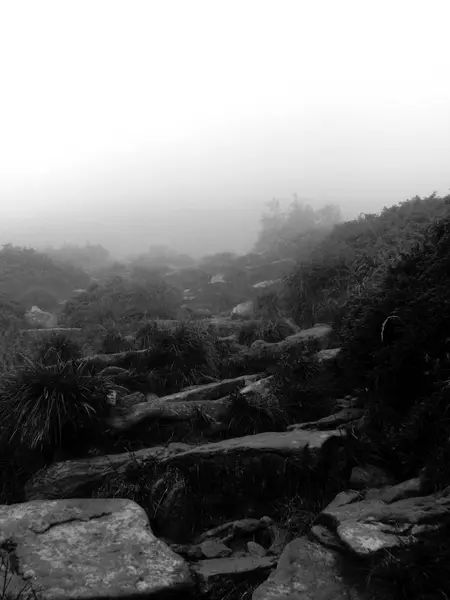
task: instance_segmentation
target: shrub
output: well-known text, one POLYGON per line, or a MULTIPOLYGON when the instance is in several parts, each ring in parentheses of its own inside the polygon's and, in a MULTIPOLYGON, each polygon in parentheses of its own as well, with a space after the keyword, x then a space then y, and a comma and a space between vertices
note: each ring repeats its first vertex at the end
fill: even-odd
POLYGON ((47 364, 62 362, 75 361, 81 359, 83 354, 81 345, 67 336, 61 333, 54 333, 37 347, 37 357, 42 363, 47 364))
POLYGON ((270 431, 285 431, 288 424, 288 419, 286 414, 280 406, 275 396, 253 398, 249 400, 237 391, 232 396, 228 410, 226 419, 229 423, 228 430, 229 437, 238 437, 270 431))
POLYGON ((449 453, 447 440, 450 434, 450 422, 448 418, 450 367, 450 306, 448 302, 450 291, 450 218, 437 223, 429 229, 426 239, 400 258, 396 265, 389 269, 381 289, 364 304, 355 301, 347 318, 343 320, 342 337, 345 341, 342 359, 344 378, 349 388, 367 387, 371 400, 369 404, 369 431, 374 444, 384 448, 394 469, 402 476, 414 475, 424 466, 429 469, 435 486, 441 487, 450 483, 450 471, 447 467, 449 453))
POLYGON ((191 324, 181 324, 172 331, 162 330, 156 330, 150 347, 144 352, 130 352, 124 355, 117 365, 127 369, 131 369, 140 374, 147 374, 153 383, 152 391, 158 394, 169 394, 180 390, 185 387, 215 380, 218 374, 218 355, 212 339, 208 332, 201 325, 191 324))
POLYGON ((106 416, 108 410, 107 397, 113 386, 108 378, 91 376, 82 363, 78 364, 53 360, 47 364, 39 360, 27 359, 23 368, 5 373, 0 384, 0 418, 3 441, 11 450, 22 447, 51 454, 61 450, 70 454, 82 452, 95 434, 102 429, 102 417, 106 416))

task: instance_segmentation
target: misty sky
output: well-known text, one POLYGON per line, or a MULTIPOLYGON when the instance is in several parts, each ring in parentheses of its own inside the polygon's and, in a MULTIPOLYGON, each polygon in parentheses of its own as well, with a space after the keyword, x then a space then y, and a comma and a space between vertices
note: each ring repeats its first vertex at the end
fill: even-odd
POLYGON ((417 194, 447 193, 450 186, 450 54, 448 47, 449 1, 379 0, 292 0, 142 0, 5 0, 0 6, 0 243, 99 242, 119 254, 144 250, 151 244, 164 243, 195 254, 226 250, 247 251, 255 240, 261 206, 273 197, 288 198, 295 193, 318 206, 330 201, 340 204, 346 217, 377 210, 417 194))

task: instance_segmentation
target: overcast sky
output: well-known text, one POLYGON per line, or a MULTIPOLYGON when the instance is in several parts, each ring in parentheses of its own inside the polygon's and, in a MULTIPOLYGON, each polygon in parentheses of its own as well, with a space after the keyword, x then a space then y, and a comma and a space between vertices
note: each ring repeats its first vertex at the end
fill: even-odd
POLYGON ((120 253, 142 250, 155 243, 166 243, 191 253, 249 249, 254 240, 261 206, 273 197, 290 198, 294 192, 318 205, 336 201, 348 216, 375 211, 416 194, 447 193, 450 185, 450 52, 448 48, 449 0, 354 0, 176 0, 6 0, 0 3, 0 239, 24 243, 99 242, 120 253))

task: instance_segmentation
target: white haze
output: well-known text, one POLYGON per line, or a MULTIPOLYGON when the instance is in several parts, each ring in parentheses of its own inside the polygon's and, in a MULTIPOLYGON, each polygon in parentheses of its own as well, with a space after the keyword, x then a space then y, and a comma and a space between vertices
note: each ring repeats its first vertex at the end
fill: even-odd
POLYGON ((273 197, 288 198, 294 193, 318 206, 330 201, 340 204, 346 217, 375 211, 416 194, 447 193, 450 183, 450 58, 448 47, 449 3, 444 1, 255 0, 120 0, 5 0, 0 6, 0 242, 33 244, 89 241, 101 243, 118 255, 145 250, 151 244, 163 243, 196 255, 223 250, 246 251, 254 244, 261 206, 273 197))

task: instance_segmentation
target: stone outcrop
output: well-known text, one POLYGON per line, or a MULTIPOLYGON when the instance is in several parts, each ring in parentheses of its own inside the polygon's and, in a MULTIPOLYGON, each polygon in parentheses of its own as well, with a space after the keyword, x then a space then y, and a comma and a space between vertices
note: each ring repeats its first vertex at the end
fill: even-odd
MULTIPOLYGON (((89 599, 152 598, 156 600, 171 597, 183 599, 192 589, 194 584, 186 561, 153 535, 145 511, 133 501, 118 499, 81 499, 79 500, 39 501, 0 507, 0 544, 9 554, 8 558, 14 574, 16 587, 19 579, 26 584, 43 600, 61 600, 77 598, 89 599)), ((0 570, 0 585, 3 589, 1 578, 6 574, 0 570)))
POLYGON ((425 496, 418 495, 423 488, 419 479, 414 479, 396 486, 374 489, 366 493, 342 493, 317 517, 317 524, 327 527, 331 532, 335 533, 344 546, 360 557, 370 556, 384 549, 402 548, 419 543, 421 539, 434 535, 450 524, 450 487, 441 492, 425 496))
POLYGON ((87 490, 98 488, 109 476, 124 473, 127 469, 136 464, 141 465, 146 468, 151 465, 155 465, 172 455, 184 451, 190 447, 186 444, 170 444, 165 447, 161 446, 139 450, 132 453, 127 452, 119 454, 107 455, 55 463, 39 472, 26 483, 25 490, 26 500, 73 498, 87 496, 87 490))
POLYGON ((268 580, 257 588, 252 596, 252 600, 361 600, 365 598, 363 588, 355 581, 350 581, 344 578, 341 574, 343 559, 340 554, 302 537, 294 540, 287 545, 282 554, 275 571, 269 576, 268 580))

